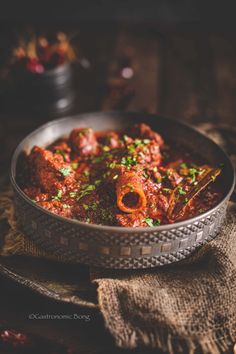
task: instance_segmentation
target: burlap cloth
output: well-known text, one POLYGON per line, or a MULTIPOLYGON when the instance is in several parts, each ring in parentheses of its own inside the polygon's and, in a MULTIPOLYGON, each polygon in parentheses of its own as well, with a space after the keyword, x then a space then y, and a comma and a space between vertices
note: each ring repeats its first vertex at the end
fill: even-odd
MULTIPOLYGON (((192 256, 184 261, 160 268, 135 271, 110 271, 98 269, 90 269, 90 281, 97 286, 98 306, 103 316, 106 327, 114 338, 116 344, 121 347, 126 348, 146 347, 157 348, 169 353, 226 353, 236 340, 236 203, 230 201, 226 220, 219 234, 215 239, 196 251, 192 256)), ((12 205, 12 191, 3 191, 0 196, 0 219, 7 221, 10 226, 2 243, 1 252, 2 257, 9 257, 13 255, 30 256, 58 261, 57 257, 49 254, 42 250, 17 230, 12 205)), ((204 131, 224 147, 230 155, 234 164, 236 160, 235 138, 236 134, 224 127, 216 129, 206 124, 204 131)), ((86 300, 79 304, 86 307, 86 300)), ((59 258, 60 263, 67 261, 59 258)))

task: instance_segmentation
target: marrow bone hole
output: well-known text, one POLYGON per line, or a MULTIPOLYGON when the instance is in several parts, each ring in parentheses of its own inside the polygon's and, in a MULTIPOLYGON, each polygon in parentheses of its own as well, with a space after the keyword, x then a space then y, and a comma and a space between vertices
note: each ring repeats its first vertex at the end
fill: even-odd
POLYGON ((140 197, 140 195, 136 192, 128 192, 123 196, 122 201, 123 205, 131 209, 136 207, 139 206, 140 202, 141 202, 140 197))

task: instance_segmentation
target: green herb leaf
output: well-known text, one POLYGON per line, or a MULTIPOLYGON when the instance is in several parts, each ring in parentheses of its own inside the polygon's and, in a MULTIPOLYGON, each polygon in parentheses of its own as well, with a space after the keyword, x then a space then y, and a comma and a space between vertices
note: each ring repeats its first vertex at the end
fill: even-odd
POLYGON ((135 139, 134 142, 134 144, 136 147, 142 145, 142 140, 138 139, 135 139))
POLYGON ((71 167, 67 166, 69 167, 66 167, 59 169, 59 171, 64 177, 68 176, 71 172, 71 167))
POLYGON ((63 208, 67 209, 70 208, 71 208, 71 206, 67 204, 63 204, 63 208))
POLYGON ((83 197, 89 194, 94 190, 96 189, 96 186, 94 185, 90 185, 86 184, 82 186, 81 185, 81 190, 78 195, 77 200, 78 201, 83 197))
POLYGON ((145 154, 141 151, 137 154, 143 158, 145 157, 145 154))
POLYGON ((135 146, 132 144, 128 146, 128 151, 131 155, 135 150, 135 146))
POLYGON ((79 163, 77 162, 71 162, 71 166, 73 170, 76 170, 78 167, 79 163))
POLYGON ((169 193, 170 193, 171 189, 169 188, 163 188, 163 191, 169 193))
POLYGON ((178 193, 181 195, 185 195, 186 194, 186 190, 185 192, 182 187, 179 187, 178 189, 178 193))
POLYGON ((90 173, 89 170, 86 170, 82 173, 87 177, 88 177, 90 173))
POLYGON ((150 139, 144 139, 143 142, 145 144, 149 144, 150 143, 150 139))
POLYGON ((69 193, 70 197, 75 198, 77 196, 77 192, 71 192, 69 193))
POLYGON ((145 220, 146 224, 150 227, 159 226, 161 222, 160 223, 160 219, 153 220, 152 218, 145 218, 145 220))
POLYGON ((56 154, 60 154, 63 158, 65 162, 66 160, 66 155, 64 151, 60 149, 56 149, 54 153, 56 154))
POLYGON ((187 168, 187 164, 186 163, 182 163, 181 162, 180 167, 184 169, 187 168))
POLYGON ((57 190, 57 195, 52 197, 52 200, 58 200, 59 201, 62 197, 62 195, 63 191, 61 190, 57 190))
POLYGON ((121 160, 121 164, 127 166, 133 166, 137 164, 136 157, 134 156, 126 156, 128 157, 123 157, 121 160))

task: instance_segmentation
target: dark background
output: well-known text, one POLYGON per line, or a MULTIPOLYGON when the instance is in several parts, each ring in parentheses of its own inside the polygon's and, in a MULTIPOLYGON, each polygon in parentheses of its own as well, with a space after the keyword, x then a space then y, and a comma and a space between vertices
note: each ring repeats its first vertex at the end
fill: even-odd
POLYGON ((169 0, 115 0, 111 1, 107 0, 70 0, 68 1, 52 1, 48 2, 40 1, 8 1, 1 5, 0 19, 5 23, 10 21, 16 23, 36 21, 41 23, 61 21, 69 23, 80 21, 91 21, 95 20, 102 21, 126 20, 131 21, 144 21, 157 23, 167 25, 174 24, 172 25, 188 23, 195 24, 200 24, 214 29, 235 27, 235 1, 225 1, 181 0, 177 1, 169 0))

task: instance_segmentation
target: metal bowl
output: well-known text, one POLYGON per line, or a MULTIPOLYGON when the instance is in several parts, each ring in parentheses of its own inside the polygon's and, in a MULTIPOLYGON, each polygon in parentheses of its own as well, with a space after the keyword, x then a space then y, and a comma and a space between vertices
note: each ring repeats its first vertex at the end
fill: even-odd
POLYGON ((107 113, 99 113, 83 114, 52 121, 40 127, 25 138, 17 147, 12 158, 11 169, 11 182, 14 190, 15 212, 19 226, 23 232, 42 248, 69 261, 108 268, 133 269, 160 266, 184 259, 188 256, 198 247, 215 237, 225 217, 227 204, 234 187, 234 171, 229 159, 220 147, 212 141, 189 126, 178 121, 171 119, 153 115, 137 113, 123 113, 119 112, 107 113), (224 164, 221 179, 223 198, 215 207, 205 213, 187 220, 163 226, 138 228, 129 228, 105 226, 88 224, 56 215, 32 202, 23 192, 18 185, 18 172, 20 157, 23 152, 29 152, 34 145, 47 146, 55 140, 67 134, 75 127, 91 127, 96 130, 120 129, 138 122, 145 122, 169 140, 182 145, 191 151, 195 151, 202 156, 211 164, 215 165, 224 164))

